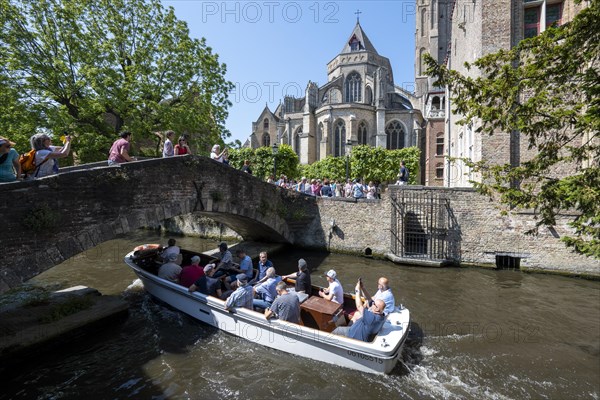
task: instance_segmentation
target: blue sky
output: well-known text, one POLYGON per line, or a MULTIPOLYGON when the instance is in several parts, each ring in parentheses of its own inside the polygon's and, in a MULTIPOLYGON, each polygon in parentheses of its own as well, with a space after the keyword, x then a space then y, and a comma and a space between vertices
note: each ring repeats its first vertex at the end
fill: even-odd
POLYGON ((395 83, 410 91, 414 91, 414 58, 415 0, 365 1, 210 1, 184 0, 164 0, 163 5, 174 7, 177 17, 187 22, 192 37, 205 37, 208 44, 227 66, 227 79, 236 85, 230 96, 232 103, 226 125, 232 134, 231 140, 239 139, 243 143, 251 132, 252 122, 257 119, 266 103, 273 112, 285 94, 303 97, 305 88, 309 80, 321 85, 327 82, 326 64, 341 51, 356 23, 356 11, 360 10, 360 24, 380 55, 388 57, 392 65, 395 83))

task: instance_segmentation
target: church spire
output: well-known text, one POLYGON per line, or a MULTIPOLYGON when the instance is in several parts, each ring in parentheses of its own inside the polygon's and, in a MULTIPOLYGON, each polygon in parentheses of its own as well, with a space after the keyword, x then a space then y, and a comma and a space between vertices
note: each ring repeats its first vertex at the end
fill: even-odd
POLYGON ((364 32, 359 22, 359 14, 363 12, 357 11, 357 22, 350 36, 340 54, 353 52, 360 51, 366 51, 378 54, 376 50, 373 45, 364 32))

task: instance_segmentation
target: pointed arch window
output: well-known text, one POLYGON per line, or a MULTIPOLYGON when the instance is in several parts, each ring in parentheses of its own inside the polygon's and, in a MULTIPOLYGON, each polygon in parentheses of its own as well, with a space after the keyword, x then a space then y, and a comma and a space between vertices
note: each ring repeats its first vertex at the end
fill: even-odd
POLYGON ((268 132, 264 132, 263 137, 263 146, 265 146, 269 147, 271 143, 270 140, 270 136, 268 132))
POLYGON ((358 127, 358 142, 360 145, 364 145, 368 144, 367 126, 365 122, 361 121, 358 127))
POLYGON ((387 149, 391 150, 396 149, 400 149, 404 147, 404 130, 399 121, 393 121, 388 124, 386 128, 387 142, 387 149))
POLYGON ((323 122, 319 123, 317 131, 316 150, 315 155, 316 153, 316 161, 320 160, 320 144, 323 138, 323 133, 324 127, 323 122))
POLYGON ((294 138, 295 151, 299 157, 301 153, 301 142, 300 137, 302 133, 302 126, 300 126, 296 131, 294 138))
POLYGON ((263 129, 264 131, 268 131, 269 129, 269 121, 266 117, 263 122, 263 129))
POLYGON ((362 82, 361 78, 359 74, 354 72, 347 77, 345 86, 346 92, 346 102, 361 102, 362 94, 362 82))
POLYGON ((343 120, 338 120, 335 125, 334 132, 333 155, 336 157, 343 156, 345 147, 346 137, 346 131, 345 124, 343 120))

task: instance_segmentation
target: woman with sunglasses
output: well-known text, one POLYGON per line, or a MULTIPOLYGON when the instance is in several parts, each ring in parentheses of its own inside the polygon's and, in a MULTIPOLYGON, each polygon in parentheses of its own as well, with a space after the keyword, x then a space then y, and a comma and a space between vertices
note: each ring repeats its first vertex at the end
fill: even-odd
POLYGON ((192 154, 190 148, 187 143, 187 140, 185 136, 181 136, 178 140, 178 142, 175 146, 174 153, 176 155, 181 155, 192 154))
POLYGON ((35 157, 36 170, 32 177, 33 178, 39 178, 59 173, 58 172, 58 163, 57 159, 66 157, 70 154, 71 137, 68 135, 65 136, 65 142, 64 146, 55 146, 51 145, 51 138, 48 134, 40 133, 34 135, 30 138, 30 142, 32 149, 36 150, 35 157))
POLYGON ((16 144, 10 141, 6 138, 0 136, 0 182, 12 182, 16 180, 21 180, 21 166, 19 162, 19 153, 12 147, 16 144))

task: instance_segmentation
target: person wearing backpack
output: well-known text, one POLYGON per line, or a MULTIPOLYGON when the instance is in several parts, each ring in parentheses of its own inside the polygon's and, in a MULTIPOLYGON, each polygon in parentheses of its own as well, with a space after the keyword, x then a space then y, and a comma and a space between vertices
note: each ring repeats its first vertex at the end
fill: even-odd
MULTIPOLYGON (((57 159, 66 157, 70 154, 71 137, 68 135, 65 136, 65 145, 61 147, 51 145, 51 137, 43 133, 33 135, 30 139, 32 150, 35 151, 33 164, 34 168, 33 170, 29 170, 23 169, 26 174, 28 179, 33 179, 51 175, 58 173, 58 163, 57 159)), ((21 162, 22 166, 25 162, 22 156, 21 162)), ((31 158, 31 151, 26 155, 31 158)))
POLYGON ((397 184, 400 185, 408 185, 409 176, 409 172, 406 166, 404 161, 401 161, 401 165, 400 170, 398 176, 398 180, 397 184))
POLYGON ((16 144, 10 141, 6 138, 0 136, 0 182, 12 182, 16 180, 21 180, 21 166, 19 162, 19 153, 12 147, 16 144))

